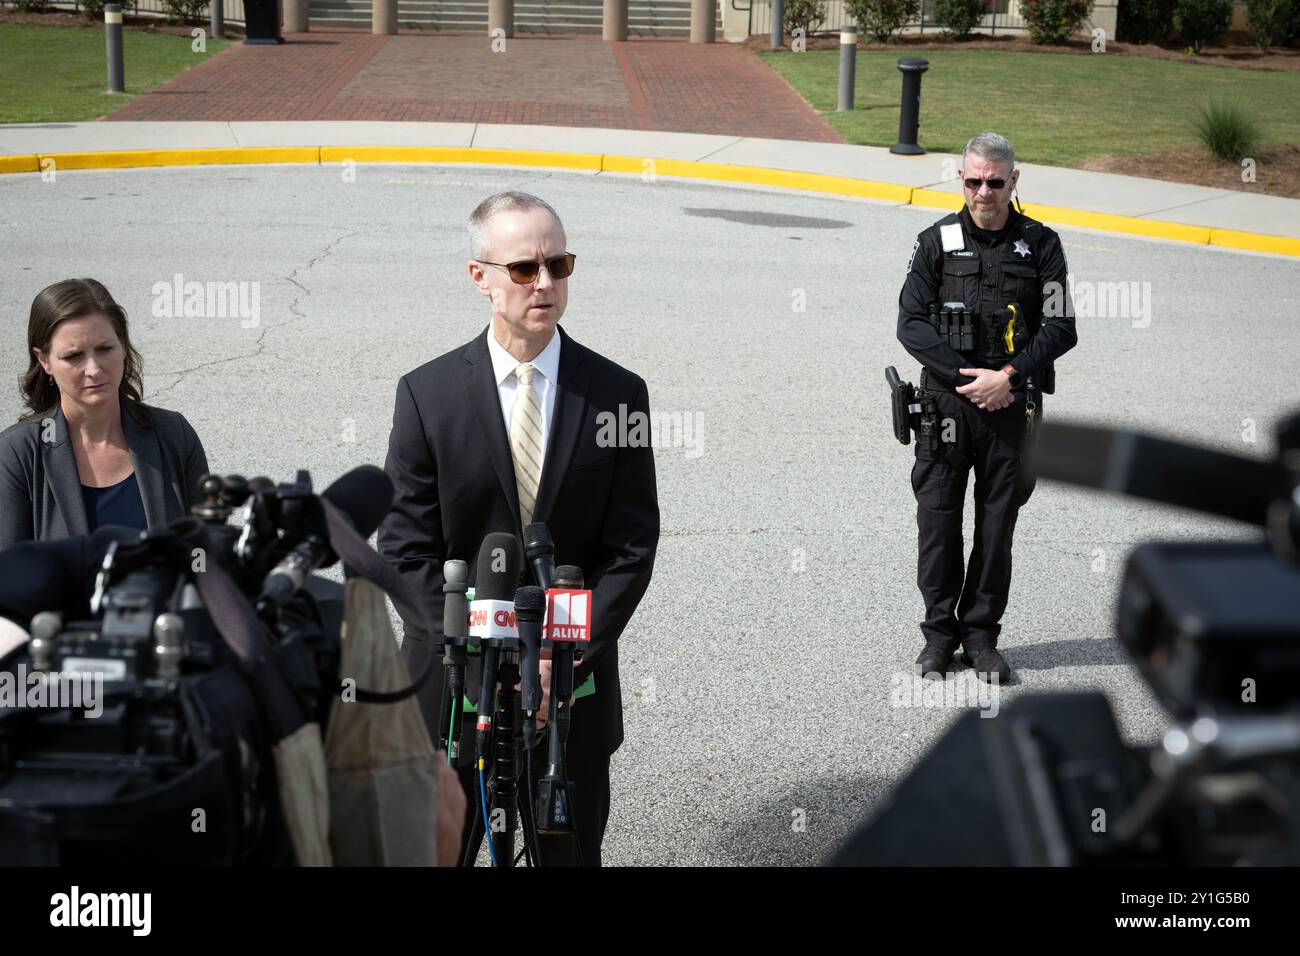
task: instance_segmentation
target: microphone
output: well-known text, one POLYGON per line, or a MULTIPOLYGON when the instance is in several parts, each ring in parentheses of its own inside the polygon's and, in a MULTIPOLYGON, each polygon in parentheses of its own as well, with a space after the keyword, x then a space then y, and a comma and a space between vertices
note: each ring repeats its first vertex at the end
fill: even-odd
MULTIPOLYGON (((574 565, 563 565, 556 568, 552 589, 582 590, 584 586, 584 576, 581 568, 574 565)), ((585 634, 574 637, 573 649, 577 660, 581 660, 584 655, 586 647, 590 640, 589 626, 585 634)), ((544 631, 543 647, 548 647, 552 645, 549 633, 544 631)), ((588 609, 591 601, 588 600, 588 609)))
POLYGON ((590 639, 590 592, 583 590, 584 577, 580 568, 569 564, 554 569, 553 586, 546 591, 547 623, 543 634, 551 640, 552 660, 548 723, 550 728, 547 771, 539 782, 536 813, 538 833, 561 834, 572 831, 572 789, 567 777, 566 745, 570 721, 570 698, 573 694, 575 641, 590 639))
POLYGON ((440 738, 453 763, 459 755, 459 726, 453 726, 452 709, 459 713, 460 703, 464 690, 464 678, 467 661, 468 629, 468 604, 466 598, 468 574, 468 566, 463 560, 449 560, 443 563, 443 578, 444 609, 443 622, 444 646, 444 666, 447 672, 448 694, 452 710, 444 706, 440 715, 440 738))
POLYGON ((581 589, 584 585, 584 576, 581 568, 575 565, 563 565, 555 568, 553 582, 550 586, 560 588, 576 588, 581 589))
POLYGON ((483 666, 476 727, 476 752, 481 767, 486 757, 491 728, 498 666, 502 649, 512 650, 518 647, 515 609, 511 599, 520 576, 522 557, 519 541, 512 533, 498 532, 486 536, 479 550, 474 600, 469 607, 469 637, 477 641, 482 650, 483 666))
POLYGON ((541 522, 533 522, 526 527, 524 533, 526 554, 532 566, 537 584, 544 589, 552 587, 555 571, 554 556, 555 550, 553 541, 547 526, 541 522))
MULTIPOLYGON (((366 465, 352 470, 338 479, 321 494, 346 515, 362 538, 370 538, 391 506, 393 487, 386 474, 376 466, 366 465)), ((324 533, 309 532, 276 566, 265 578, 255 606, 259 614, 281 607, 301 588, 307 576, 315 570, 332 565, 337 559, 324 533)))
POLYGON ((542 627, 546 605, 546 595, 542 588, 534 586, 522 586, 516 591, 514 600, 520 649, 521 691, 521 708, 525 715, 525 745, 531 750, 536 728, 536 715, 541 703, 541 687, 539 661, 542 638, 542 627))

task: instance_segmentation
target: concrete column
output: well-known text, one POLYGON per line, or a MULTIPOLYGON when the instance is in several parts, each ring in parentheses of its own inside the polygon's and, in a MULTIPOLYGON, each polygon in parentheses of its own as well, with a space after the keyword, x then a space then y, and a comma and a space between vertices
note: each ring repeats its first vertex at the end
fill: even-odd
POLYGON ((489 0, 489 35, 499 28, 504 30, 504 36, 509 38, 514 36, 514 0, 489 0))
POLYGON ((690 43, 714 43, 716 38, 716 0, 691 0, 691 16, 690 43))
POLYGON ((628 37, 628 0, 603 0, 602 39, 606 41, 626 41, 628 37))
POLYGON ((283 33, 304 33, 309 32, 309 0, 283 0, 282 4, 283 16, 283 33))
POLYGON ((372 35, 396 35, 398 31, 397 0, 372 0, 372 35))

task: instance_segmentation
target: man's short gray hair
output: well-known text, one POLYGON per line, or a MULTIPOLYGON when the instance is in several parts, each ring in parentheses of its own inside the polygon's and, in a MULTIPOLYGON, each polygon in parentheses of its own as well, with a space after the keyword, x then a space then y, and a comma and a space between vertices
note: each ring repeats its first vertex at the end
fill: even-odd
POLYGON ((545 209, 553 216, 563 229, 563 224, 555 210, 546 202, 537 196, 517 191, 503 191, 487 197, 474 209, 469 218, 470 257, 480 261, 489 254, 490 220, 499 213, 510 211, 527 211, 537 209, 545 209))
POLYGON ((963 152, 963 161, 966 155, 973 154, 993 163, 1007 163, 1012 170, 1015 163, 1014 150, 1011 143, 1004 137, 994 132, 982 132, 969 140, 963 152))

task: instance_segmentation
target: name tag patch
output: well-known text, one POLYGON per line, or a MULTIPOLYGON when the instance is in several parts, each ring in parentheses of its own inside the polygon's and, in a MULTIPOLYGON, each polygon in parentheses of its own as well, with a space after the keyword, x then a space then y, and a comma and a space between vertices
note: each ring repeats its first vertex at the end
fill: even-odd
POLYGON ((963 231, 959 222, 940 226, 940 230, 943 252, 949 252, 964 249, 965 245, 963 231))

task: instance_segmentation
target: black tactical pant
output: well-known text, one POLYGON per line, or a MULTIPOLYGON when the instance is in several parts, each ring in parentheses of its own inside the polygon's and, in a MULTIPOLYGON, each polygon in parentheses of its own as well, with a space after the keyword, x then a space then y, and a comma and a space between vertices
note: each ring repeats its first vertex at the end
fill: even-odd
POLYGON ((926 619, 920 626, 926 642, 954 652, 960 644, 969 652, 996 646, 1009 593, 1012 568, 1012 540, 1019 509, 1030 498, 1036 481, 1020 461, 1026 434, 1026 403, 1023 391, 1010 406, 997 412, 982 411, 965 397, 949 392, 935 392, 941 433, 956 439, 932 453, 918 445, 911 483, 918 503, 917 515, 919 534, 918 584, 926 606, 926 619), (963 569, 963 517, 968 475, 973 468, 975 509, 974 539, 968 565, 963 569))

